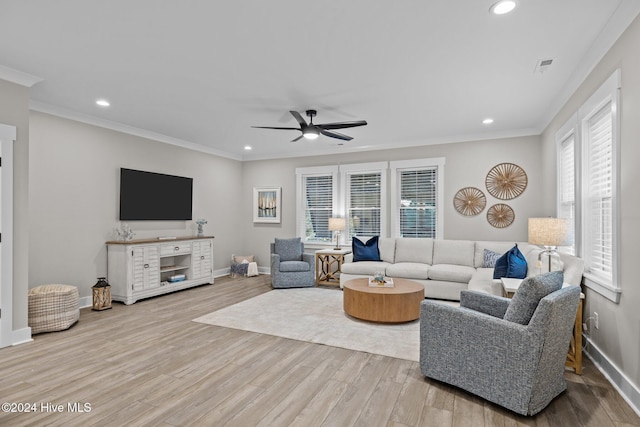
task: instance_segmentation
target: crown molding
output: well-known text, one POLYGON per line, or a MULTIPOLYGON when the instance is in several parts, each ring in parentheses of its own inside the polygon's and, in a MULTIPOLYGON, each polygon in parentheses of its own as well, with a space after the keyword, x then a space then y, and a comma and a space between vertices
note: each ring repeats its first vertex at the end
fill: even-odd
POLYGON ((241 161, 243 157, 236 155, 199 144, 131 126, 99 118, 81 113, 61 107, 31 100, 29 103, 30 110, 48 114, 67 119, 139 137, 181 147, 183 148, 214 155, 233 160, 241 161))
POLYGON ((25 73, 21 71, 0 65, 0 79, 4 80, 27 87, 31 87, 37 83, 38 83, 44 80, 39 77, 25 73))

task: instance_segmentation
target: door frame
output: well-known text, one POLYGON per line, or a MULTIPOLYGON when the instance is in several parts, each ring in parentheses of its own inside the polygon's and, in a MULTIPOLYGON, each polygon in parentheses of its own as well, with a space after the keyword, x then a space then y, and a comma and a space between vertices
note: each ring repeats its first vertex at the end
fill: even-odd
POLYGON ((0 348, 14 344, 13 335, 13 148, 16 137, 16 126, 0 124, 0 231, 1 235, 0 250, 0 348))

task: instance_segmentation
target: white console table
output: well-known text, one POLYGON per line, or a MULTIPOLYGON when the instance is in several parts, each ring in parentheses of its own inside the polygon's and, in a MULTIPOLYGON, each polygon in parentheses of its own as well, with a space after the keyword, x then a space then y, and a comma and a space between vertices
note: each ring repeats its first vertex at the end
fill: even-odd
POLYGON ((181 237, 169 240, 161 239, 145 239, 125 241, 107 241, 107 259, 108 279, 111 289, 113 300, 123 302, 128 305, 134 303, 138 300, 184 289, 191 287, 214 282, 213 271, 213 235, 203 237, 181 237), (185 279, 180 281, 171 281, 171 277, 184 275, 185 279))

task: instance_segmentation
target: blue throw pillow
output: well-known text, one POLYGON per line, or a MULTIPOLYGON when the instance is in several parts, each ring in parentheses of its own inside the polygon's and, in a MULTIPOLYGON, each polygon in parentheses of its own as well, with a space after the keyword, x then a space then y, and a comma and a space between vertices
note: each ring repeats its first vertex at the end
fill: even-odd
POLYGON ((493 278, 495 279, 499 279, 503 277, 524 279, 527 274, 527 263, 525 258, 518 248, 516 243, 515 246, 508 251, 497 260, 495 264, 493 278))
POLYGON ((381 261, 379 253, 378 244, 378 236, 371 237, 365 244, 355 236, 352 240, 353 262, 366 261, 381 261))

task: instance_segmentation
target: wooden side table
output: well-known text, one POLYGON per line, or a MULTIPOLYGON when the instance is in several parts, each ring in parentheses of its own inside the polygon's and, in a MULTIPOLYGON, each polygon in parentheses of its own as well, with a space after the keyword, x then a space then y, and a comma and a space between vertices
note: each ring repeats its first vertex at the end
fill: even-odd
POLYGON ((344 262, 344 256, 351 253, 351 250, 347 249, 342 250, 330 249, 323 249, 315 252, 316 262, 316 284, 330 285, 339 286, 340 282, 340 275, 342 263, 344 262))
MULTIPOLYGON (((574 327, 574 332, 572 336, 565 366, 568 367, 573 368, 576 374, 582 375, 582 328, 583 302, 585 295, 581 291, 574 327)), ((522 282, 522 279, 502 278, 501 280, 504 293, 508 298, 511 298, 522 282)))

